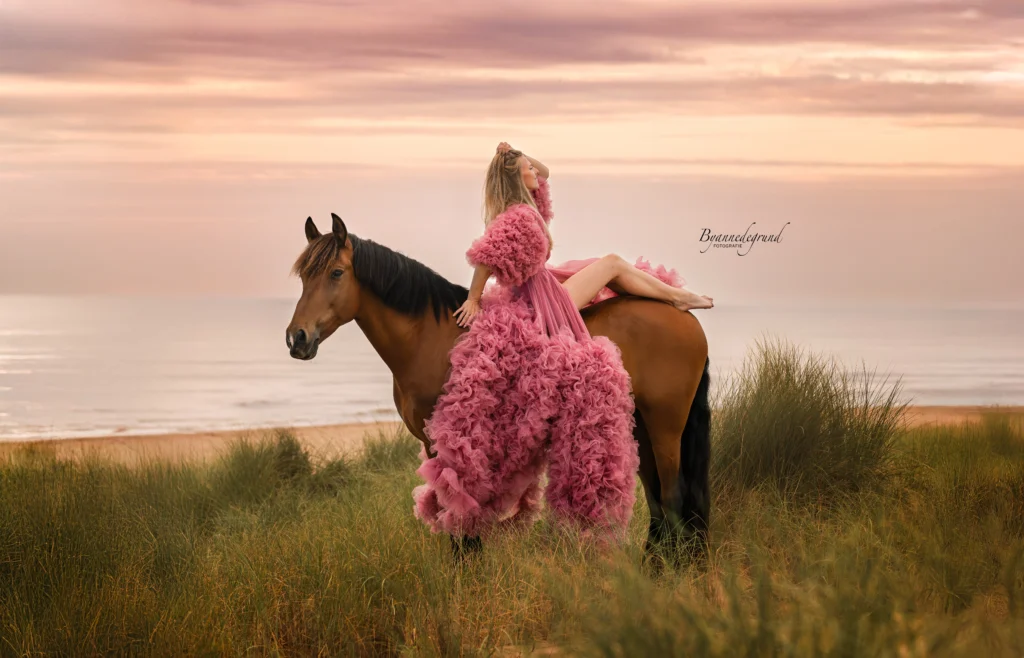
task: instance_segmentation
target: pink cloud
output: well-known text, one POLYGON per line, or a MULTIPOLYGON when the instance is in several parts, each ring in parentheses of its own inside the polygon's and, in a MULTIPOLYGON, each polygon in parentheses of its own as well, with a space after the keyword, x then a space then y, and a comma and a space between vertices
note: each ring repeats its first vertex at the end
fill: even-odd
POLYGON ((261 73, 296 71, 383 70, 406 64, 433 66, 543 67, 555 64, 666 62, 694 56, 694 51, 710 45, 736 46, 826 43, 928 49, 987 47, 1000 42, 1018 42, 1024 31, 1024 11, 1019 3, 1001 0, 902 2, 782 2, 752 6, 728 2, 711 5, 620 3, 606 4, 580 3, 538 4, 526 12, 511 12, 499 3, 388 4, 388 19, 381 20, 382 5, 278 2, 240 3, 239 2, 159 2, 168 20, 162 21, 153 12, 120 14, 106 21, 84 21, 38 14, 31 9, 0 14, 0 70, 22 73, 100 74, 109 67, 146 66, 154 69, 221 70, 244 76, 248 66, 258 66, 261 73))

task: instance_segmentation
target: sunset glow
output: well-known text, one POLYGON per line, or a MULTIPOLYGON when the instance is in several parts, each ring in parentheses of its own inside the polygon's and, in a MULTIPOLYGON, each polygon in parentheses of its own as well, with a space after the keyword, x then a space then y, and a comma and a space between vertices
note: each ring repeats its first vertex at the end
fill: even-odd
MULTIPOLYGON (((339 181, 370 176, 379 181, 457 180, 466 198, 451 226, 464 227, 442 257, 454 276, 464 241, 476 231, 482 169, 498 141, 505 139, 547 162, 562 182, 554 187, 564 217, 583 212, 581 187, 561 187, 575 176, 645 181, 705 178, 771 182, 812 185, 897 184, 908 179, 947 188, 998 186, 987 199, 1001 212, 1010 212, 1024 167, 1024 5, 1010 0, 864 2, 860 0, 500 3, 359 3, 209 0, 148 0, 143 3, 0 0, 0 197, 6 198, 0 242, 27 239, 27 228, 73 209, 38 200, 45 186, 118 187, 126 196, 189 205, 189 218, 213 217, 223 198, 205 205, 186 201, 218 195, 195 187, 219 181, 339 181)), ((89 222, 141 221, 136 204, 104 200, 75 208, 89 222)), ((647 234, 628 247, 642 253, 666 218, 651 215, 647 234)), ((3 290, 18 291, 24 271, 1 269, 3 290)), ((158 202, 145 222, 175 215, 158 202)), ((301 199, 282 189, 302 217, 311 212, 301 199)), ((712 227, 717 233, 747 225, 747 212, 727 226, 712 227)), ((398 218, 383 238, 407 235, 398 218)), ((899 211, 899 222, 926 220, 899 211)), ((285 222, 268 214, 252 221, 285 222)))

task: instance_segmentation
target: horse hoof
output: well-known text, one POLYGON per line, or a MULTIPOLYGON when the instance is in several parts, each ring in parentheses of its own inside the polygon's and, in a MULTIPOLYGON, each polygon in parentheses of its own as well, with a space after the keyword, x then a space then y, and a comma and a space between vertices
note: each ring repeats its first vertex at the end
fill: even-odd
POLYGON ((457 562, 460 562, 472 553, 480 552, 483 547, 481 537, 456 537, 450 535, 451 545, 454 556, 457 562))

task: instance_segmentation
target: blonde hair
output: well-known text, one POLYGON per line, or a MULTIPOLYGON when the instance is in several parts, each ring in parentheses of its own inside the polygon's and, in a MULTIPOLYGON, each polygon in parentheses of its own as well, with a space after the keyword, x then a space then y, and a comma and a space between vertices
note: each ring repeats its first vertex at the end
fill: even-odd
MULTIPOLYGON (((514 148, 504 153, 496 153, 487 170, 484 188, 484 220, 485 228, 496 217, 512 205, 520 203, 528 204, 540 213, 533 196, 523 180, 518 159, 524 154, 514 148)), ((553 248, 553 239, 546 221, 541 222, 548 237, 549 245, 553 248)))

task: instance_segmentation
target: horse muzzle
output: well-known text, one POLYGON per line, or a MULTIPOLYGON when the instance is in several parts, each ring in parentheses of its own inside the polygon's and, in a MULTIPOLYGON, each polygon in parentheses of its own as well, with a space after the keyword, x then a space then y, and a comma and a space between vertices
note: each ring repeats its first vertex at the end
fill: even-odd
POLYGON ((302 360, 310 360, 316 356, 317 351, 320 339, 317 331, 310 337, 304 330, 300 329, 294 332, 290 331, 286 331, 286 344, 290 350, 290 355, 294 358, 302 360))

